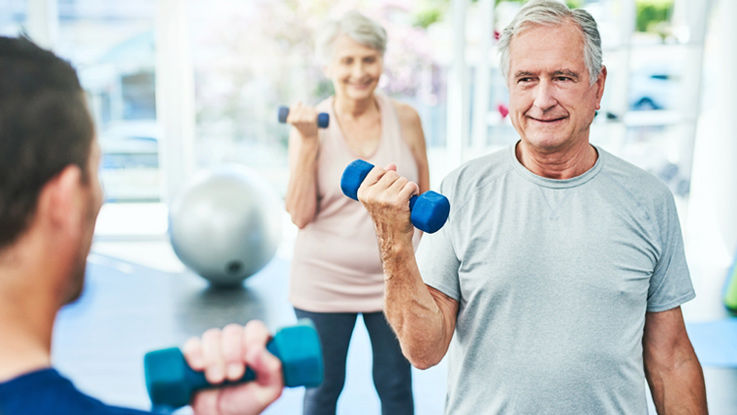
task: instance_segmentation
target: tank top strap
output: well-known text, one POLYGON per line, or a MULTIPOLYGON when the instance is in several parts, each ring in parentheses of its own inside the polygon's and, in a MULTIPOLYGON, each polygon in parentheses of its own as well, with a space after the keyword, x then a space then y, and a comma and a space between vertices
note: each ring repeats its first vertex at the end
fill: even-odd
POLYGON ((382 142, 378 150, 375 158, 380 159, 388 156, 395 157, 402 153, 402 146, 403 140, 398 115, 393 100, 385 95, 380 93, 375 94, 380 109, 382 125, 382 142))
POLYGON ((354 157, 344 138, 338 123, 334 110, 334 96, 330 96, 322 101, 315 107, 318 112, 323 112, 329 114, 329 123, 327 128, 323 129, 318 129, 318 135, 320 143, 320 152, 324 158, 331 161, 338 160, 352 160, 354 157))

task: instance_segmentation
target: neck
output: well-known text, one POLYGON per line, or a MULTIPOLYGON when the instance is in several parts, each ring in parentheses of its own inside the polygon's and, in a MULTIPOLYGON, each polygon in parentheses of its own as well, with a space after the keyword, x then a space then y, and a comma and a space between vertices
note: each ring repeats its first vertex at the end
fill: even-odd
POLYGON ((357 118, 365 114, 370 111, 377 109, 376 101, 373 95, 367 98, 357 100, 339 96, 336 95, 334 102, 334 109, 337 115, 345 119, 346 117, 351 118, 357 118))
POLYGON ((54 294, 55 290, 48 279, 43 281, 35 276, 43 276, 41 266, 19 259, 15 261, 3 255, 0 259, 0 334, 0 382, 11 379, 24 373, 50 366, 51 345, 54 320, 60 303, 54 294))
POLYGON ((6 381, 25 373, 51 366, 51 337, 52 327, 48 324, 41 324, 47 328, 39 330, 31 329, 31 325, 38 325, 38 322, 25 321, 21 322, 16 318, 8 319, 4 313, 0 318, 0 332, 4 333, 0 341, 0 382, 6 381))
POLYGON ((539 176, 549 178, 562 180, 576 177, 586 172, 594 166, 598 157, 598 154, 594 147, 586 141, 582 141, 566 148, 557 148, 552 150, 548 150, 536 148, 524 140, 520 140, 516 147, 516 155, 521 164, 533 173, 539 176))

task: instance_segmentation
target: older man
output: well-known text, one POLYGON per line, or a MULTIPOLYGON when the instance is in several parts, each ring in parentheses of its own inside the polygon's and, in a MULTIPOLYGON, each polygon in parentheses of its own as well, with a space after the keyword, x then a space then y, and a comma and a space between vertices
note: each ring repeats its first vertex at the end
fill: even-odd
POLYGON ((656 407, 660 413, 706 413, 706 402, 702 371, 685 330, 680 305, 694 297, 674 201, 666 187, 649 174, 589 143, 589 131, 603 94, 607 72, 601 61, 601 44, 596 23, 588 13, 551 1, 532 1, 525 5, 500 37, 501 64, 510 93, 510 117, 521 140, 505 150, 466 163, 445 178, 440 189, 451 201, 451 215, 441 231, 423 238, 416 262, 411 243, 408 200, 418 189, 391 168, 372 170, 357 193, 375 221, 385 274, 385 311, 408 359, 419 368, 431 367, 449 353, 448 414, 584 414, 647 414, 645 378, 649 384, 656 407))
MULTIPOLYGON (((79 391, 51 365, 51 338, 56 314, 63 305, 77 298, 83 290, 86 259, 90 249, 95 221, 102 202, 102 191, 98 177, 100 150, 94 134, 94 128, 76 73, 69 64, 25 39, 0 37, 0 415, 123 415, 144 414, 139 411, 109 406, 79 391)), ((191 366, 198 370, 204 370, 209 381, 215 383, 242 377, 246 363, 256 371, 257 381, 249 384, 198 393, 192 402, 195 413, 201 415, 250 415, 258 413, 280 395, 283 385, 280 361, 264 350, 269 335, 262 323, 252 322, 245 326, 231 325, 222 330, 214 329, 187 343, 185 353, 191 366)))

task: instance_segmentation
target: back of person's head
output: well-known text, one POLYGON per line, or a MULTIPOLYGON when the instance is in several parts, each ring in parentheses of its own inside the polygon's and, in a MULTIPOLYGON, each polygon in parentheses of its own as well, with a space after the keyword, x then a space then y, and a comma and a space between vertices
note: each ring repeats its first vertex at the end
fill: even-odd
POLYGON ((40 48, 26 38, 0 37, 0 249, 12 244, 26 229, 34 215, 39 193, 45 184, 69 165, 78 165, 82 171, 84 181, 88 176, 88 160, 94 135, 94 128, 76 72, 69 64, 49 51, 40 48))
POLYGON ((573 22, 582 30, 584 44, 584 60, 589 73, 590 81, 593 85, 602 69, 602 58, 601 41, 596 21, 588 12, 582 9, 576 9, 572 10, 560 2, 551 0, 531 0, 522 7, 512 21, 503 31, 499 39, 498 48, 500 55, 500 62, 502 74, 506 78, 509 72, 510 62, 510 45, 513 38, 523 31, 534 25, 555 26, 573 22))
POLYGON ((383 56, 386 49, 387 35, 386 31, 380 24, 356 11, 351 11, 338 20, 328 22, 319 34, 317 38, 317 53, 318 57, 322 63, 326 63, 331 59, 333 52, 333 44, 337 37, 344 34, 360 44, 376 50, 383 56))

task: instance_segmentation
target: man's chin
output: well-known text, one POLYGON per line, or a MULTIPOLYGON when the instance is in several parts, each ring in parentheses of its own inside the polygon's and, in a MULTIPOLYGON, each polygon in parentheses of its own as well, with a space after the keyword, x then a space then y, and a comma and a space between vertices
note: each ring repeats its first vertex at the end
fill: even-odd
POLYGON ((81 296, 83 292, 83 288, 80 288, 69 296, 67 300, 64 302, 64 306, 73 304, 77 302, 81 296))
POLYGON ((74 286, 70 287, 70 291, 67 296, 66 300, 64 301, 64 305, 69 305, 75 303, 81 297, 84 290, 85 272, 84 267, 77 275, 73 282, 74 286))
POLYGON ((544 134, 532 134, 528 136, 528 141, 530 145, 539 150, 544 151, 554 151, 560 148, 565 144, 565 140, 556 135, 552 135, 548 133, 544 134))

